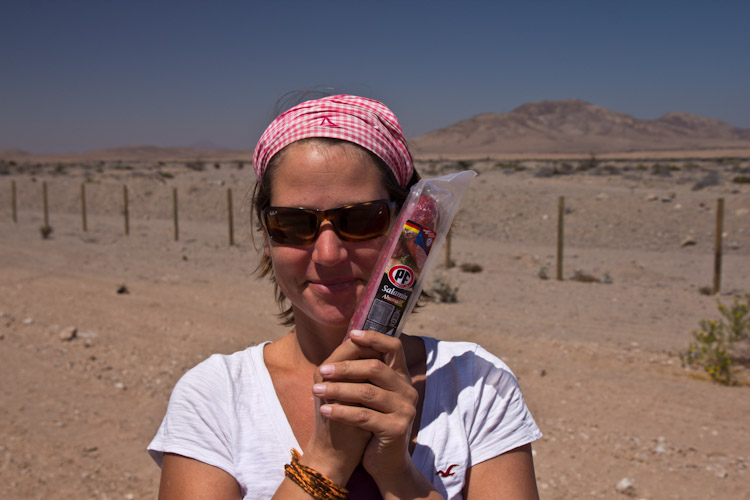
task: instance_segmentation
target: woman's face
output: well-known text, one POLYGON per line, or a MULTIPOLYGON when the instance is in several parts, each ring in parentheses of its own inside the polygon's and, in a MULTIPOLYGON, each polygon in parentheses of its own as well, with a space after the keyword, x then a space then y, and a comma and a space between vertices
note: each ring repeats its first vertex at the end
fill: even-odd
MULTIPOLYGON (((330 221, 323 221, 317 238, 313 243, 303 246, 282 245, 270 241, 266 234, 264 252, 271 258, 275 277, 286 297, 291 301, 296 325, 300 329, 305 323, 332 328, 345 328, 353 314, 385 240, 385 236, 361 242, 342 241, 335 232, 330 221)), ((272 175, 271 206, 300 207, 315 209, 328 209, 351 204, 390 198, 382 183, 379 169, 371 158, 356 146, 347 143, 329 144, 312 141, 292 144, 284 152, 272 175)))

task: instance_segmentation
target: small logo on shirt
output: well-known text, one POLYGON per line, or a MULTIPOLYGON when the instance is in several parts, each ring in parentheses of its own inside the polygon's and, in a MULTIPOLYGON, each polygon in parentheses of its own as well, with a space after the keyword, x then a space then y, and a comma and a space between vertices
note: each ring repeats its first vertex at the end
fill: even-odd
POLYGON ((455 475, 455 473, 451 471, 453 468, 458 466, 458 464, 452 464, 445 470, 437 470, 437 474, 442 477, 447 477, 455 475))

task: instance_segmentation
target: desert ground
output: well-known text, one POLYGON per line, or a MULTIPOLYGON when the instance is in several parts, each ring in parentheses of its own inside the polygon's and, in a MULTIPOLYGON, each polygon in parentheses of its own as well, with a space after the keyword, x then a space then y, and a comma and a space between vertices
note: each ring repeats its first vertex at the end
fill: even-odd
MULTIPOLYGON (((699 367, 683 368, 680 359, 701 319, 718 319, 717 299, 725 303, 750 290, 750 185, 732 181, 750 171, 750 160, 707 155, 693 158, 527 159, 419 160, 418 169, 428 177, 466 167, 478 171, 455 222, 450 251, 453 267, 441 256, 426 288, 442 283, 455 291, 457 303, 429 303, 407 320, 407 333, 478 342, 506 361, 518 377, 527 402, 545 436, 533 445, 541 498, 750 499, 750 385, 746 367, 736 366, 737 386, 718 386, 699 367), (717 296, 700 292, 713 284, 717 199, 724 198, 721 291, 717 296), (564 196, 564 238, 563 280, 555 280, 558 206, 564 196), (583 281, 571 278, 576 274, 595 278, 583 281)), ((160 471, 145 451, 162 418, 172 386, 185 371, 214 352, 229 353, 286 333, 277 323, 270 285, 252 275, 256 262, 247 201, 253 182, 249 162, 169 162, 6 163, 0 184, 0 497, 8 500, 62 498, 114 500, 156 498, 160 471), (227 188, 233 192, 234 245, 228 245, 227 188), (47 185, 50 234, 43 239, 42 183, 47 185), (173 187, 179 192, 179 240, 174 240, 173 187), (123 185, 128 187, 129 234, 124 234, 123 185), (80 184, 86 188, 87 230, 82 227, 80 184), (16 222, 11 210, 13 182, 16 188, 16 222)))

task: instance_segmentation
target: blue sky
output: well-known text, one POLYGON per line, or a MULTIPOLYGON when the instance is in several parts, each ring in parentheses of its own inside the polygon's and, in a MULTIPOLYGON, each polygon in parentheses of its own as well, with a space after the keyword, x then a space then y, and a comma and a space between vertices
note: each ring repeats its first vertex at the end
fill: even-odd
POLYGON ((277 0, 272 2, 162 1, 5 0, 0 10, 0 148, 17 147, 35 153, 62 153, 131 145, 183 146, 206 141, 226 148, 251 148, 272 117, 277 101, 289 90, 333 88, 336 92, 361 94, 381 100, 395 111, 410 138, 483 112, 506 112, 528 101, 577 98, 643 119, 656 118, 670 111, 682 111, 719 119, 739 127, 750 128, 750 3, 746 1, 486 1, 303 1, 277 0))

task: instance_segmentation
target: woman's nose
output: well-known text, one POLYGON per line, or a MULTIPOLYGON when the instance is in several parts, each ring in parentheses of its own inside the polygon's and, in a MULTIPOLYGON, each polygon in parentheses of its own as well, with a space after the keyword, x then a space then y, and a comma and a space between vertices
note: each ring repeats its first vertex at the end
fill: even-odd
POLYGON ((343 242, 335 231, 331 221, 322 221, 318 236, 314 244, 312 259, 315 263, 329 266, 337 264, 346 259, 348 255, 347 250, 343 242))

